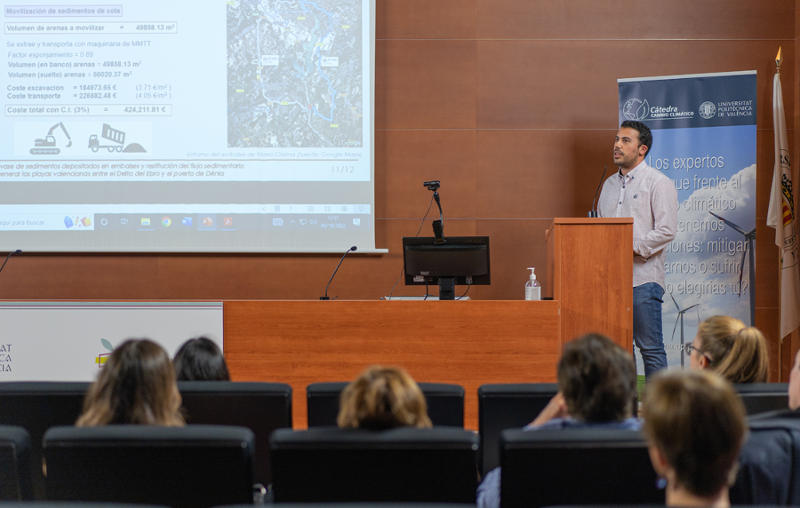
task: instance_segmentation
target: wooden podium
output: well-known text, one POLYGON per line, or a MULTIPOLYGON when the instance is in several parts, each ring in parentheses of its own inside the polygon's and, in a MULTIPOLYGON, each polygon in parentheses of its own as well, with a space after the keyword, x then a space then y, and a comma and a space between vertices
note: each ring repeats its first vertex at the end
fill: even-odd
POLYGON ((561 335, 562 343, 588 332, 603 333, 632 353, 632 271, 633 267, 632 218, 555 218, 548 232, 548 259, 545 289, 552 288, 552 297, 561 303, 561 335))
POLYGON ((555 219, 549 233, 549 266, 544 291, 553 295, 554 301, 286 301, 224 301, 224 350, 234 381, 274 381, 292 384, 294 427, 303 428, 307 423, 305 389, 310 382, 350 381, 369 364, 401 365, 418 381, 459 383, 465 388, 465 427, 477 430, 477 387, 487 383, 555 382, 556 366, 564 342, 589 331, 605 333, 630 351, 632 336, 632 223, 630 219, 555 219))

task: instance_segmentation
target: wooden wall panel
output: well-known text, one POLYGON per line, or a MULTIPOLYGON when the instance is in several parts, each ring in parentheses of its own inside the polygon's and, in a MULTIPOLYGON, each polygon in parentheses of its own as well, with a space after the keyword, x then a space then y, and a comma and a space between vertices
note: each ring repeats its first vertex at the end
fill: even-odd
POLYGON ((534 218, 551 218, 555 216, 585 215, 590 210, 596 188, 600 181, 604 165, 609 167, 609 175, 613 170, 611 163, 611 150, 615 129, 599 130, 481 130, 478 134, 478 217, 534 218))
POLYGON ((376 45, 376 75, 375 128, 475 128, 476 40, 377 40, 376 45))
POLYGON ((477 26, 477 0, 376 0, 376 39, 395 38, 415 38, 466 39, 475 38, 477 26))
POLYGON ((536 38, 559 39, 575 38, 626 39, 697 39, 794 38, 794 0, 704 0, 700 2, 693 0, 648 1, 634 0, 575 0, 563 1, 541 0, 479 0, 478 5, 478 38, 536 38))
MULTIPOLYGON (((474 298, 492 298, 503 293, 504 298, 516 300, 524 298, 524 285, 530 275, 526 267, 534 266, 542 279, 546 261, 545 231, 551 221, 550 219, 487 220, 479 220, 476 234, 491 236, 491 255, 492 285, 488 287, 475 287, 470 290, 470 296, 474 298)), ((547 288, 543 288, 543 295, 548 293, 547 288)))
POLYGON ((779 312, 777 307, 769 308, 756 308, 755 318, 758 328, 763 332, 767 340, 767 345, 769 360, 769 381, 774 382, 788 382, 788 372, 781 378, 780 367, 782 362, 781 357, 781 346, 779 336, 779 312))
MULTIPOLYGON (((450 217, 475 217, 480 200, 475 199, 476 195, 481 196, 483 192, 477 192, 476 185, 479 172, 477 162, 475 130, 382 130, 376 132, 376 137, 381 138, 383 150, 380 155, 380 178, 376 178, 376 210, 382 218, 421 218, 433 194, 422 185, 424 181, 439 179, 443 185, 439 192, 446 220, 450 217)), ((430 212, 438 218, 438 210, 434 204, 430 212)))

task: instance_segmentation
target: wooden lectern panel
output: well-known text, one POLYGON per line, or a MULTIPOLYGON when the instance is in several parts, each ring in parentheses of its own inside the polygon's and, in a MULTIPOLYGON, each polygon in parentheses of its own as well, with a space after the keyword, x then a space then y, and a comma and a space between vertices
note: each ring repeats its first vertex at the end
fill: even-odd
POLYGON ((561 303, 562 319, 561 335, 564 342, 589 332, 599 332, 607 335, 627 350, 632 352, 632 275, 633 265, 632 218, 555 218, 548 239, 548 279, 552 284, 552 296, 561 303))
POLYGON ((477 388, 483 383, 554 382, 561 345, 559 301, 491 301, 233 301, 224 302, 224 350, 232 377, 235 381, 272 381, 289 383, 293 389, 293 419, 295 428, 304 428, 307 423, 305 389, 312 382, 353 380, 368 364, 401 365, 418 381, 456 383, 465 387, 465 427, 477 430, 477 388))

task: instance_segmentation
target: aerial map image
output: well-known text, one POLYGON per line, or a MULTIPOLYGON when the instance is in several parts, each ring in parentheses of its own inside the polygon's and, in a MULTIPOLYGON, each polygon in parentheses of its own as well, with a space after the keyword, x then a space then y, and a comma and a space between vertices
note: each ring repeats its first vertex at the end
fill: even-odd
POLYGON ((243 0, 228 2, 227 15, 228 87, 228 146, 245 148, 324 147, 360 147, 363 143, 363 101, 364 87, 362 57, 362 0, 243 0))

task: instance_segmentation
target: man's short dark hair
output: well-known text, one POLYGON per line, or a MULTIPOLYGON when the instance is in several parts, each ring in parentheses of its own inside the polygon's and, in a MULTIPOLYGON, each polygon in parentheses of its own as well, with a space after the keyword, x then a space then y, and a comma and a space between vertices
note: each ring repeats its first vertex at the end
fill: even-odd
POLYGON ((631 128, 637 130, 639 134, 639 146, 643 145, 647 146, 646 156, 652 148, 653 138, 650 129, 643 123, 639 121, 626 120, 622 122, 620 128, 631 128))
POLYGON ((578 420, 588 422, 605 422, 620 421, 632 416, 636 385, 635 369, 631 355, 604 335, 591 333, 569 342, 565 346, 558 364, 558 385, 565 399, 569 415, 578 420))

